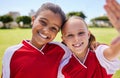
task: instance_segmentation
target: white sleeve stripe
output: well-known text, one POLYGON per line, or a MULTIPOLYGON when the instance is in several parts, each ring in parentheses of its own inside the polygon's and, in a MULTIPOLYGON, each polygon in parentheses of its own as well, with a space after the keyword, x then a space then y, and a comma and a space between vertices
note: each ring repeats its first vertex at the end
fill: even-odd
POLYGON ((97 58, 101 66, 105 68, 107 72, 107 74, 114 74, 119 68, 120 70, 120 60, 118 59, 116 59, 112 61, 107 60, 104 56, 103 53, 106 48, 108 48, 108 46, 106 45, 100 45, 100 47, 99 45, 95 51, 97 58))
POLYGON ((16 50, 17 50, 22 47, 22 44, 19 44, 19 45, 8 48, 5 52, 4 55, 2 62, 2 67, 3 65, 2 71, 3 75, 2 78, 10 78, 10 63, 12 56, 16 50))

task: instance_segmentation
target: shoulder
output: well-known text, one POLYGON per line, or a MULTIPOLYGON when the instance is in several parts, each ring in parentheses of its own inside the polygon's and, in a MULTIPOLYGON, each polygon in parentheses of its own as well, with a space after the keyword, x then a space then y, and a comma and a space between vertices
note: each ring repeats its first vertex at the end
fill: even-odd
POLYGON ((48 43, 50 44, 54 44, 60 46, 66 46, 60 42, 53 42, 55 41, 48 43))
POLYGON ((2 60, 3 72, 1 72, 5 75, 2 75, 6 78, 8 78, 10 74, 10 68, 9 67, 11 59, 13 55, 16 51, 17 50, 22 47, 22 44, 18 44, 20 45, 15 45, 7 48, 5 52, 2 60))
POLYGON ((11 51, 15 51, 22 47, 23 45, 24 44, 20 44, 12 46, 8 47, 5 51, 5 55, 7 53, 11 53, 11 51))
POLYGON ((100 45, 96 48, 95 52, 97 51, 100 52, 98 51, 103 51, 107 48, 109 48, 109 46, 107 45, 100 45))
POLYGON ((24 44, 17 44, 19 45, 15 45, 7 48, 5 51, 3 59, 4 60, 10 59, 12 56, 16 51, 16 50, 20 49, 23 45, 24 44))
POLYGON ((51 42, 48 44, 52 44, 61 48, 65 51, 70 51, 69 48, 60 42, 51 42))
POLYGON ((63 56, 62 61, 66 59, 66 58, 69 59, 71 58, 72 53, 70 49, 62 43, 60 42, 52 42, 49 44, 55 44, 53 45, 60 47, 58 48, 61 48, 56 51, 63 50, 64 51, 64 55, 63 56))

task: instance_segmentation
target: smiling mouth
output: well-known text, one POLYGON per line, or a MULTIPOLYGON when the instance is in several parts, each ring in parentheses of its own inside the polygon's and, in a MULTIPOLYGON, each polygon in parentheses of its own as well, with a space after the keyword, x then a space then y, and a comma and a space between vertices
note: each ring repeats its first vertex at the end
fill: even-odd
POLYGON ((39 35, 44 39, 49 39, 49 37, 39 32, 39 35))
POLYGON ((83 45, 83 42, 77 44, 73 44, 74 47, 79 47, 83 45))

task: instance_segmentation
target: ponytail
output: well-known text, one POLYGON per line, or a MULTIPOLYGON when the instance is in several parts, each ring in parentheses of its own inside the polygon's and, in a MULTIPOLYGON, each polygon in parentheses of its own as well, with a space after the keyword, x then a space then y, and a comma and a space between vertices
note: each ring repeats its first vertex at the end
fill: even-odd
POLYGON ((94 35, 91 33, 90 32, 89 44, 88 42, 88 47, 92 50, 91 46, 95 44, 93 43, 96 43, 96 39, 94 35))

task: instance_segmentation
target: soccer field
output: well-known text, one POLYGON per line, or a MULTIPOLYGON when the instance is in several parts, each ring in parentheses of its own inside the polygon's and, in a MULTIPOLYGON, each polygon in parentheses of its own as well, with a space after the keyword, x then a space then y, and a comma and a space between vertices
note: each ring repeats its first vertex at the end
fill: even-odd
MULTIPOLYGON (((0 75, 1 73, 2 67, 1 62, 2 64, 2 59, 5 49, 10 46, 13 45, 20 43, 23 39, 30 39, 31 37, 31 29, 0 29, 0 50, 1 48, 0 53, 0 75)), ((101 43, 110 44, 110 41, 115 38, 116 35, 117 37, 118 33, 114 30, 116 29, 110 28, 90 28, 91 32, 96 36, 97 41, 101 43)), ((59 33, 55 39, 54 41, 61 41, 61 34, 59 33)), ((113 78, 120 78, 120 71, 116 72, 116 73, 113 78)))

